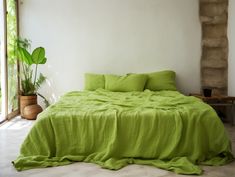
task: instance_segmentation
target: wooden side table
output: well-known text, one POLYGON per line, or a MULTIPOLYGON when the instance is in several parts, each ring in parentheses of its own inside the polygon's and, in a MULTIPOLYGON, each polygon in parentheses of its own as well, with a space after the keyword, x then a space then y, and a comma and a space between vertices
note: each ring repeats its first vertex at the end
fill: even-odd
POLYGON ((213 107, 225 107, 226 109, 226 117, 229 117, 231 124, 234 125, 235 121, 235 97, 229 96, 216 96, 206 97, 200 94, 191 93, 190 96, 194 96, 201 99, 202 100, 206 103, 213 107), (230 115, 232 116, 227 116, 230 115))

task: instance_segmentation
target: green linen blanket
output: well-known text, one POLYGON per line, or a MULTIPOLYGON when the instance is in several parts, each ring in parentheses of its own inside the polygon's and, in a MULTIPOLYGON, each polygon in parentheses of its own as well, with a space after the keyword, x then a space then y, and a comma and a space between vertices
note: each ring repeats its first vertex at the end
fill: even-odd
POLYGON ((89 162, 98 164, 104 168, 117 170, 129 164, 140 164, 149 165, 183 174, 201 174, 203 170, 197 165, 223 165, 233 160, 230 143, 228 136, 221 121, 211 107, 194 97, 185 96, 176 91, 162 91, 154 92, 147 90, 143 92, 112 92, 101 89, 94 91, 76 91, 65 94, 56 104, 52 105, 40 114, 30 132, 22 144, 19 157, 13 163, 15 167, 18 171, 34 168, 64 165, 79 161, 89 162))

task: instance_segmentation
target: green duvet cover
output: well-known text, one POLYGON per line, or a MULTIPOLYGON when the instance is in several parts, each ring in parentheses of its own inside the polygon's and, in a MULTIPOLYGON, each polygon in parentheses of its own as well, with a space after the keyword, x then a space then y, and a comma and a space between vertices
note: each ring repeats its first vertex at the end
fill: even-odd
POLYGON ((233 156, 231 153, 230 141, 222 123, 212 108, 195 97, 188 97, 183 95, 176 91, 162 91, 154 92, 147 90, 143 92, 111 92, 100 89, 95 91, 70 92, 63 96, 60 101, 46 109, 38 118, 35 123, 30 132, 22 144, 19 157, 13 163, 17 170, 24 170, 33 168, 64 165, 79 161, 95 163, 105 168, 115 170, 119 169, 129 164, 140 164, 149 165, 183 174, 201 174, 203 170, 197 165, 223 165, 233 160, 233 156))

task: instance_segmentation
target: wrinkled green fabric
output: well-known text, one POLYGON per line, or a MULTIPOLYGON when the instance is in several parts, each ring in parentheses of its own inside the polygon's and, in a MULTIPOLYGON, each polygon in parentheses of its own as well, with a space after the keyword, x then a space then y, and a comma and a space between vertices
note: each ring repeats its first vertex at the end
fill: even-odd
POLYGON ((112 92, 101 89, 95 91, 71 92, 63 96, 60 101, 46 109, 39 117, 21 146, 20 155, 13 163, 17 171, 40 167, 56 166, 68 164, 77 161, 91 162, 98 164, 104 168, 116 170, 121 168, 129 164, 139 164, 150 165, 182 174, 201 174, 203 170, 197 165, 201 164, 208 165, 223 165, 233 160, 230 143, 228 136, 221 121, 211 107, 194 97, 188 97, 183 95, 176 91, 162 91, 154 92, 147 90, 143 92, 112 92))

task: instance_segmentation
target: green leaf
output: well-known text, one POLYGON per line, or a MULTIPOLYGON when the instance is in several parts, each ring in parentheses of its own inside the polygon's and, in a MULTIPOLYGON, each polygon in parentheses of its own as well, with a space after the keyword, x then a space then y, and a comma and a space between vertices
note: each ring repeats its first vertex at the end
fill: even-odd
POLYGON ((20 60, 25 63, 29 65, 32 65, 33 63, 32 58, 30 54, 25 48, 19 47, 18 50, 18 56, 19 60, 20 60))
POLYGON ((34 64, 45 64, 46 62, 45 53, 45 49, 43 47, 39 47, 35 49, 32 54, 32 59, 34 64))
POLYGON ((33 84, 30 80, 26 79, 24 80, 23 81, 22 79, 21 84, 23 95, 31 95, 35 94, 35 88, 33 84))
POLYGON ((44 58, 41 62, 40 64, 45 64, 47 62, 47 58, 44 58))

